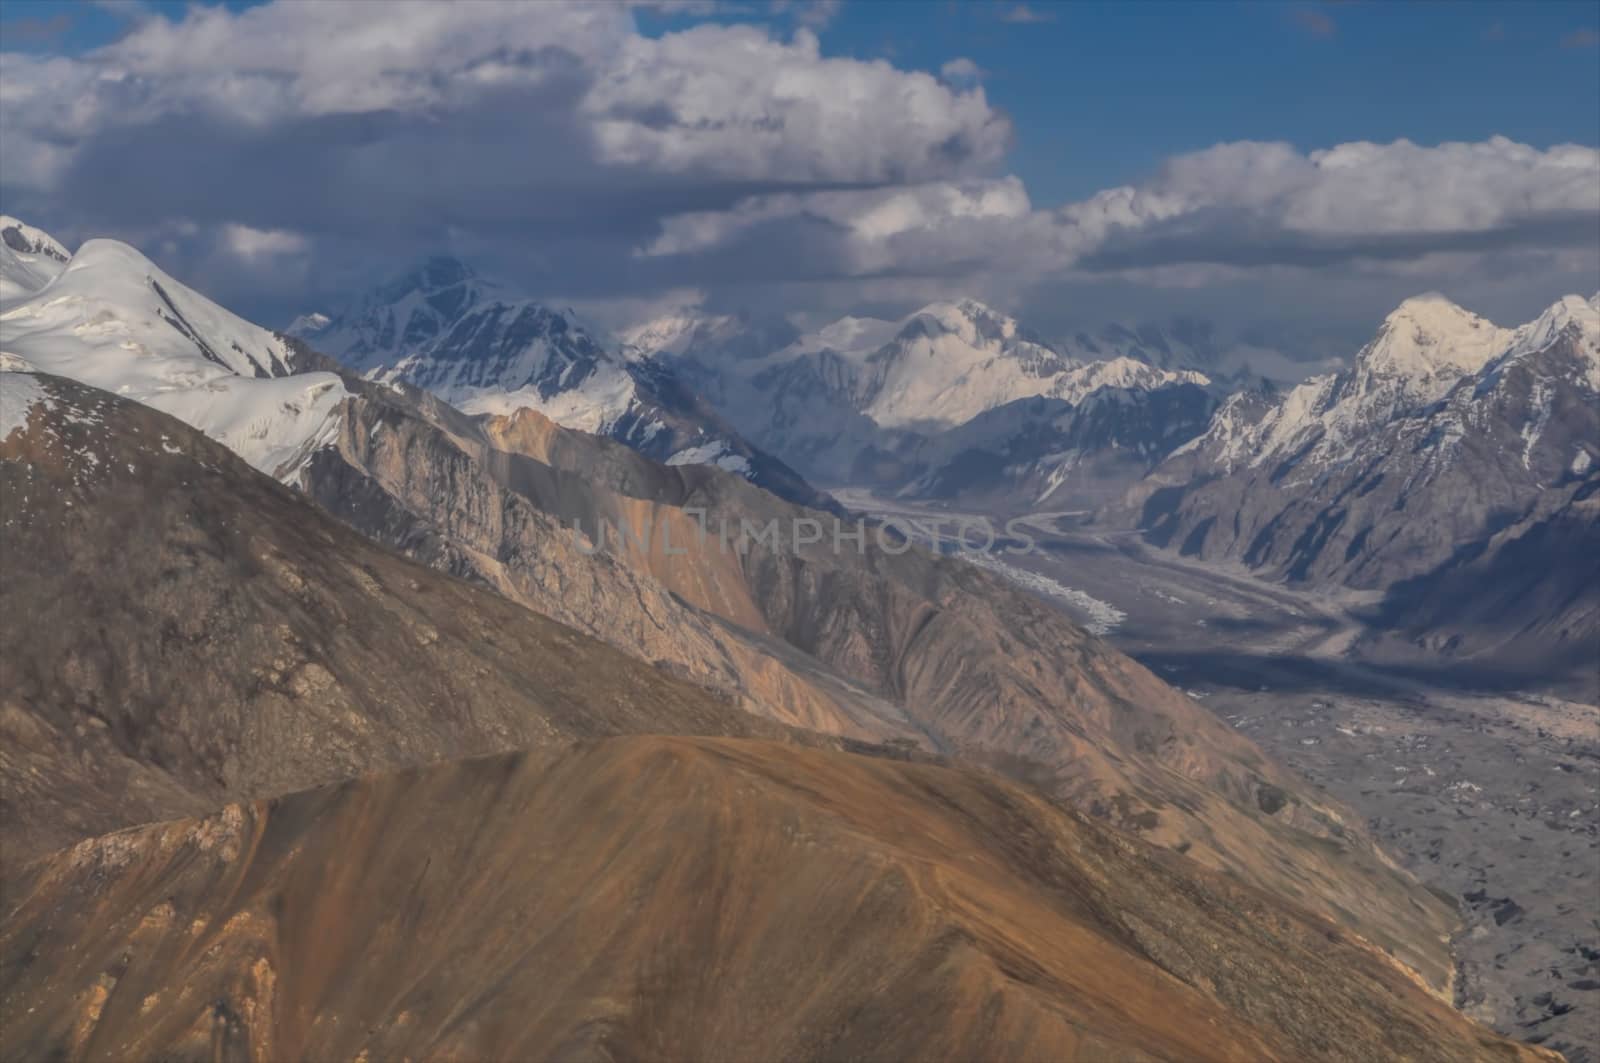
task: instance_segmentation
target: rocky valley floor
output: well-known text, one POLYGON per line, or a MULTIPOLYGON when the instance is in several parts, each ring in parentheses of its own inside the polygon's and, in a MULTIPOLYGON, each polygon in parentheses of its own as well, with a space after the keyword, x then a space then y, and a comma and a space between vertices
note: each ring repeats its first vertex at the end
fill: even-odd
POLYGON ((1214 709, 1303 776, 1356 808, 1382 843, 1425 882, 1460 899, 1466 926, 1454 941, 1458 966, 1457 1005, 1510 1036, 1557 1049, 1575 1063, 1600 1061, 1600 933, 1595 896, 1600 859, 1600 752, 1594 707, 1531 695, 1488 695, 1451 692, 1356 694, 1318 688, 1259 691, 1198 679, 1192 689, 1214 709))
MULTIPOLYGON (((1538 692, 1534 678, 1496 675, 1461 667, 1377 667, 1350 662, 1343 653, 1362 630, 1351 610, 1364 602, 1303 594, 1255 579, 1240 568, 1200 564, 1150 550, 1131 536, 1095 534, 1070 527, 1071 515, 1046 515, 1028 525, 1038 549, 1027 555, 1001 554, 987 562, 1060 605, 1195 698, 1314 784, 1356 810, 1399 862, 1460 905, 1464 926, 1455 939, 1457 1005, 1509 1036, 1559 1050, 1574 1063, 1600 1062, 1600 691, 1567 683, 1558 694, 1538 692)), ((849 503, 886 516, 943 520, 951 530, 962 515, 849 496, 849 503)))

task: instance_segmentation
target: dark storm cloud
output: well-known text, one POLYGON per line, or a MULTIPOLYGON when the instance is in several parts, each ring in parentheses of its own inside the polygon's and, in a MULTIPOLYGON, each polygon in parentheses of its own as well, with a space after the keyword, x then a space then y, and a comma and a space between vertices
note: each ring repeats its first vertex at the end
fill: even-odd
POLYGON ((1489 254, 1533 246, 1554 250, 1600 247, 1600 216, 1584 211, 1555 211, 1516 218, 1515 222, 1475 231, 1346 233, 1293 231, 1239 207, 1203 210, 1136 230, 1119 230, 1078 261, 1077 268, 1088 271, 1116 271, 1188 264, 1207 264, 1245 268, 1283 266, 1312 269, 1336 266, 1358 260, 1405 262, 1430 254, 1475 253, 1489 254))

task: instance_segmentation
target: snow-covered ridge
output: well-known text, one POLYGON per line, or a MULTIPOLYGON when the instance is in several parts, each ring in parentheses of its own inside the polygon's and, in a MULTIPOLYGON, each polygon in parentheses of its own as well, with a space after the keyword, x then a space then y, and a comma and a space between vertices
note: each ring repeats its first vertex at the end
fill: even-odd
POLYGON ((30 412, 35 405, 49 407, 50 399, 35 377, 26 371, 26 363, 14 363, 0 355, 0 443, 5 442, 13 432, 26 426, 30 412))
POLYGON ((222 442, 263 472, 287 478, 314 449, 330 441, 337 426, 336 411, 347 393, 337 375, 326 373, 291 375, 292 354, 282 338, 231 313, 169 276, 134 248, 113 240, 90 240, 46 285, 0 311, 0 348, 42 371, 68 377, 165 411, 222 442))
POLYGON ((1579 353, 1586 360, 1589 387, 1600 392, 1600 292, 1586 300, 1577 295, 1568 295, 1556 303, 1537 319, 1518 329, 1508 357, 1515 358, 1547 348, 1563 333, 1570 330, 1577 335, 1579 353))
POLYGON ((1015 321, 969 300, 958 304, 938 304, 912 315, 889 342, 867 355, 867 364, 875 371, 861 410, 881 427, 954 428, 985 412, 1023 398, 1046 397, 1076 403, 1102 388, 1151 388, 1183 383, 1209 384, 1207 377, 1193 371, 1171 372, 1125 357, 1081 364, 1020 329, 1015 321))
POLYGON ((848 315, 764 353, 751 352, 749 342, 734 346, 740 322, 724 315, 695 318, 692 312, 679 312, 633 329, 629 340, 652 354, 674 357, 689 352, 731 380, 730 392, 760 385, 756 379, 781 367, 814 361, 842 403, 884 429, 941 430, 956 427, 989 410, 1024 398, 1049 397, 1074 402, 1105 387, 1156 387, 1179 383, 1210 383, 1203 375, 1192 371, 1172 372, 1123 356, 1082 364, 1023 327, 1013 318, 972 299, 932 303, 896 321, 848 315))
POLYGON ((371 380, 408 382, 470 413, 508 414, 522 408, 532 409, 569 428, 604 435, 636 406, 636 386, 626 367, 574 313, 513 296, 457 259, 435 255, 334 315, 303 314, 289 330, 371 380))
MULTIPOLYGON (((508 415, 524 409, 535 411, 565 427, 614 439, 656 459, 681 464, 712 464, 778 490, 787 482, 742 455, 751 450, 743 439, 685 397, 689 392, 667 368, 637 347, 619 344, 570 308, 557 308, 520 296, 451 257, 435 256, 355 301, 335 315, 304 315, 291 330, 321 351, 374 381, 409 383, 471 414, 508 415)), ((696 317, 666 318, 634 339, 689 348, 718 322, 696 317)))

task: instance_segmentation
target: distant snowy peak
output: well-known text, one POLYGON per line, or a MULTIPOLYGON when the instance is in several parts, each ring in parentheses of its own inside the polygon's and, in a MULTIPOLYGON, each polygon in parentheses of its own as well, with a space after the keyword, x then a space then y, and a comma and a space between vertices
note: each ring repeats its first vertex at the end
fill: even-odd
POLYGON ((1539 317, 1516 331, 1513 353, 1538 351, 1548 347, 1562 334, 1570 331, 1578 338, 1580 349, 1592 359, 1600 359, 1600 292, 1587 300, 1578 295, 1568 295, 1554 304, 1539 317))
POLYGON ((1282 459, 1292 454, 1300 464, 1344 461, 1358 443, 1383 425, 1432 407, 1464 382, 1487 375, 1524 356, 1542 352, 1563 336, 1571 335, 1585 364, 1578 382, 1600 391, 1600 298, 1564 297, 1534 321, 1515 329, 1502 328, 1434 293, 1406 300, 1386 318, 1374 339, 1359 351, 1351 368, 1341 373, 1314 377, 1265 404, 1258 395, 1236 396, 1217 411, 1206 433, 1183 450, 1204 453, 1223 471, 1282 459))
POLYGON ((1122 356, 1103 361, 1092 362, 1075 367, 1061 374, 1051 396, 1075 403, 1103 389, 1148 390, 1185 384, 1207 387, 1212 382, 1205 374, 1192 370, 1171 370, 1161 369, 1130 357, 1122 356))
POLYGON ((1359 375, 1389 375, 1421 381, 1439 379, 1448 382, 1479 369, 1506 350, 1514 338, 1513 330, 1504 329, 1461 307, 1435 292, 1408 299, 1387 316, 1374 339, 1356 355, 1355 366, 1359 375))
POLYGON ((0 349, 42 371, 74 379, 169 412, 225 444, 264 472, 287 477, 310 452, 327 441, 336 425, 335 412, 346 393, 338 377, 328 373, 292 374, 295 357, 284 338, 241 319, 169 276, 134 248, 111 239, 87 241, 44 288, 0 311, 0 349))
POLYGON ((303 314, 290 326, 289 333, 315 345, 317 349, 361 373, 393 368, 397 361, 425 345, 438 341, 463 314, 486 299, 486 286, 464 262, 437 255, 379 287, 342 312, 331 316, 321 313, 303 314))
POLYGON ((792 471, 754 448, 710 409, 664 361, 651 358, 662 347, 688 352, 701 343, 719 343, 746 329, 749 323, 687 311, 661 318, 627 337, 633 345, 618 351, 607 336, 569 308, 557 309, 516 295, 453 258, 433 257, 372 292, 320 325, 308 314, 293 330, 311 346, 372 380, 406 382, 471 414, 503 416, 530 409, 569 429, 612 438, 656 460, 713 465, 738 474, 785 497, 810 504, 820 497, 792 471))
POLYGON ((1080 331, 1057 341, 1054 346, 1065 355, 1079 362, 1105 361, 1121 357, 1131 358, 1162 369, 1199 371, 1214 379, 1225 366, 1209 322, 1194 319, 1176 318, 1166 325, 1111 323, 1094 332, 1080 331))
POLYGON ((940 434, 1019 400, 1042 398, 1074 403, 1105 389, 1141 390, 1211 382, 1200 372, 1158 367, 1108 348, 1106 356, 1079 361, 1006 314, 972 298, 931 303, 895 320, 849 315, 799 334, 789 323, 679 310, 632 329, 624 338, 647 356, 675 366, 747 436, 805 466, 814 477, 852 477, 862 456, 895 445, 902 434, 940 434))
POLYGON ((971 299, 930 304, 896 321, 848 316, 799 337, 766 355, 722 360, 722 369, 737 374, 767 373, 778 367, 810 361, 840 402, 884 428, 956 426, 987 410, 1015 399, 1049 393, 1053 380, 1077 364, 1002 313, 971 299))
POLYGON ((37 255, 65 263, 71 256, 67 249, 50 235, 9 215, 0 214, 0 243, 20 254, 37 255))
POLYGON ((1037 336, 1022 328, 1016 320, 975 300, 967 299, 956 302, 932 303, 913 314, 902 327, 900 336, 910 338, 936 330, 955 335, 974 350, 993 351, 1010 350, 1034 353, 1060 361, 1061 355, 1037 336))
POLYGON ((862 410, 882 427, 949 428, 964 424, 986 411, 1021 399, 1043 397, 1076 403, 1105 388, 1150 389, 1186 383, 1208 386, 1207 376, 1192 370, 1171 371, 1122 355, 1084 362, 1060 351, 1003 315, 971 300, 953 304, 936 304, 912 316, 890 342, 871 355, 868 362, 881 370, 881 381, 862 410))
POLYGON ((801 333, 786 319, 778 316, 756 317, 743 314, 708 313, 694 307, 685 307, 643 322, 622 331, 617 337, 620 354, 631 361, 649 358, 683 359, 711 363, 727 360, 742 361, 756 359, 786 347, 798 339, 801 333))
POLYGON ((381 286, 336 315, 304 315, 290 331, 321 351, 371 379, 402 379, 470 412, 506 414, 523 407, 534 409, 568 427, 603 434, 626 413, 635 396, 631 380, 623 365, 574 314, 515 297, 456 259, 435 255, 381 286))
POLYGON ((61 244, 48 234, 9 215, 0 215, 0 302, 11 302, 28 296, 42 288, 57 276, 71 256, 61 244))
POLYGON ((309 341, 328 328, 332 323, 332 319, 326 314, 319 312, 313 312, 297 316, 285 331, 292 336, 309 341))
POLYGON ((824 350, 871 352, 890 342, 903 327, 902 322, 855 316, 845 316, 802 338, 798 337, 794 347, 824 350))
POLYGON ((698 336, 715 333, 726 327, 730 319, 724 315, 705 315, 692 308, 684 308, 645 321, 625 329, 617 334, 618 345, 625 351, 646 357, 658 354, 681 355, 694 345, 698 336))

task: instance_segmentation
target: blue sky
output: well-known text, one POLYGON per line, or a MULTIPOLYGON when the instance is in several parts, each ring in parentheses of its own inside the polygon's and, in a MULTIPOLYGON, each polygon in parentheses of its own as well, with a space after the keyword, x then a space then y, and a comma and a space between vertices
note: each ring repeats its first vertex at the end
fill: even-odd
POLYGON ((1403 297, 1434 288, 1492 317, 1524 320, 1565 292, 1600 288, 1600 9, 1593 3, 1069 3, 753 0, 654 7, 276 1, 254 5, 6 0, 0 12, 7 92, 0 99, 0 194, 4 207, 72 240, 110 234, 140 245, 176 274, 268 321, 328 302, 412 256, 450 250, 536 294, 622 315, 684 302, 795 313, 895 312, 935 298, 978 297, 1013 310, 1046 331, 1106 314, 1124 319, 1197 314, 1250 329, 1364 331, 1403 297))
POLYGON ((1142 176, 1170 155, 1230 140, 1285 140, 1307 149, 1351 140, 1481 140, 1497 134, 1542 147, 1561 142, 1600 144, 1600 7, 1592 3, 1431 3, 1249 4, 1214 2, 1040 3, 1028 7, 1038 21, 1006 22, 1020 5, 1005 3, 921 3, 889 1, 845 4, 821 35, 824 44, 864 58, 887 56, 897 63, 934 70, 953 56, 968 56, 983 69, 990 98, 1014 118, 1019 132, 1010 163, 1042 203, 1071 199, 1142 176))

